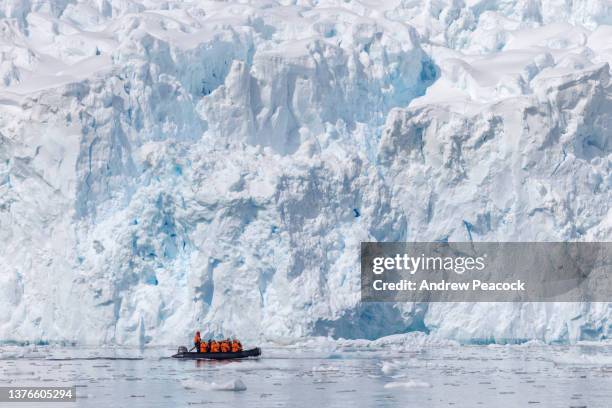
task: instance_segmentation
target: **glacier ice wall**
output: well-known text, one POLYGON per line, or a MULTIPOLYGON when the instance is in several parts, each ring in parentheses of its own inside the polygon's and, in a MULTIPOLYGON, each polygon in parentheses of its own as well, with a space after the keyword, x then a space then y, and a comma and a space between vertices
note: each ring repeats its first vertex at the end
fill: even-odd
POLYGON ((0 340, 128 344, 185 342, 195 326, 210 335, 237 335, 243 338, 281 340, 311 335, 370 338, 414 330, 467 341, 545 340, 570 341, 609 337, 610 304, 359 304, 359 242, 367 240, 401 240, 498 241, 607 240, 611 235, 612 86, 610 82, 612 7, 604 0, 566 3, 554 1, 310 1, 196 2, 103 0, 74 2, 10 1, 0 3, 0 238, 0 340))

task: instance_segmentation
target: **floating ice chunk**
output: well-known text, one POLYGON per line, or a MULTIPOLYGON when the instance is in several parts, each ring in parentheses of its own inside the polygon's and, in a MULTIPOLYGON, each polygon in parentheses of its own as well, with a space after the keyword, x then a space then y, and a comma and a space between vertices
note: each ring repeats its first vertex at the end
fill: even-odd
POLYGON ((387 361, 383 361, 381 368, 382 373, 389 376, 397 374, 396 372, 404 369, 418 367, 422 365, 422 363, 415 359, 409 359, 395 360, 387 361))
POLYGON ((559 357, 553 358, 554 365, 577 365, 600 366, 612 366, 612 356, 605 356, 597 354, 590 355, 582 354, 568 355, 570 354, 559 357))
POLYGON ((335 366, 323 365, 319 365, 321 366, 315 366, 312 368, 312 372, 315 373, 325 373, 336 372, 340 371, 340 368, 335 366))
POLYGON ((411 381, 403 382, 392 382, 385 384, 384 388, 386 389, 401 388, 430 388, 433 386, 432 385, 426 382, 417 380, 409 380, 411 381))
POLYGON ((392 362, 385 361, 382 365, 381 370, 384 374, 389 375, 393 373, 393 372, 397 370, 397 365, 392 362))
POLYGON ((247 388, 243 381, 240 379, 235 379, 228 382, 217 384, 213 382, 210 386, 212 390, 227 391, 245 391, 247 388))
POLYGON ((222 383, 218 383, 214 382, 208 383, 195 380, 188 380, 184 382, 184 387, 190 389, 216 390, 217 391, 245 391, 247 388, 243 381, 240 379, 235 379, 230 381, 222 383))

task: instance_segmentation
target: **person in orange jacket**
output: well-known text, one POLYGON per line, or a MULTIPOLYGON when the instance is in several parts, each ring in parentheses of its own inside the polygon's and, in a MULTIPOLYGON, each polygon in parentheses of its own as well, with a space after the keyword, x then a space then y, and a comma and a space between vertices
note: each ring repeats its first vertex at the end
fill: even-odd
POLYGON ((217 353, 221 350, 219 348, 219 344, 217 341, 213 340, 211 340, 210 343, 210 352, 213 353, 217 353))
POLYGON ((242 346, 240 342, 236 339, 234 338, 231 343, 231 351, 234 352, 238 352, 242 351, 242 346))
POLYGON ((199 351, 202 353, 207 353, 208 351, 208 343, 205 341, 201 341, 199 351))
POLYGON ((194 347, 196 351, 200 350, 201 337, 200 336, 200 331, 196 331, 196 333, 194 337, 194 347))
POLYGON ((228 339, 221 341, 220 348, 221 348, 221 352, 225 353, 230 351, 231 347, 230 348, 230 343, 228 339))

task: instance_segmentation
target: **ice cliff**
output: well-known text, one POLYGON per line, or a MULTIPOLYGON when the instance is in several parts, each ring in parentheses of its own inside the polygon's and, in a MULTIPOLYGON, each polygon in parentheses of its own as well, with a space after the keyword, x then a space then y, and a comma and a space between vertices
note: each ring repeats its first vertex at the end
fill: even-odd
POLYGON ((464 341, 544 340, 548 342, 603 338, 610 335, 610 304, 359 304, 359 242, 369 240, 529 241, 608 240, 612 237, 612 89, 609 64, 612 60, 612 4, 607 0, 409 1, 295 1, 207 2, 96 0, 50 2, 7 0, 0 2, 0 341, 72 341, 88 344, 183 344, 196 326, 208 334, 237 335, 245 339, 285 340, 314 334, 363 339, 415 330, 464 341))

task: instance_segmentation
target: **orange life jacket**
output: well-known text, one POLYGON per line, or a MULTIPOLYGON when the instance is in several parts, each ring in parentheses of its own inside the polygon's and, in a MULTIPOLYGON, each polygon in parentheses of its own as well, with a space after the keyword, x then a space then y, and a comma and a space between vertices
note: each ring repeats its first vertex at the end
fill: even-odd
POLYGON ((208 343, 205 341, 204 341, 200 343, 200 352, 202 353, 206 353, 208 350, 208 343))
POLYGON ((231 346, 231 351, 233 352, 237 352, 241 351, 240 343, 237 341, 232 341, 231 346))
POLYGON ((210 351, 211 353, 215 353, 219 352, 219 345, 216 341, 212 340, 210 344, 210 351))
POLYGON ((228 342, 226 341, 222 341, 221 344, 221 352, 229 352, 230 350, 230 346, 228 342))

